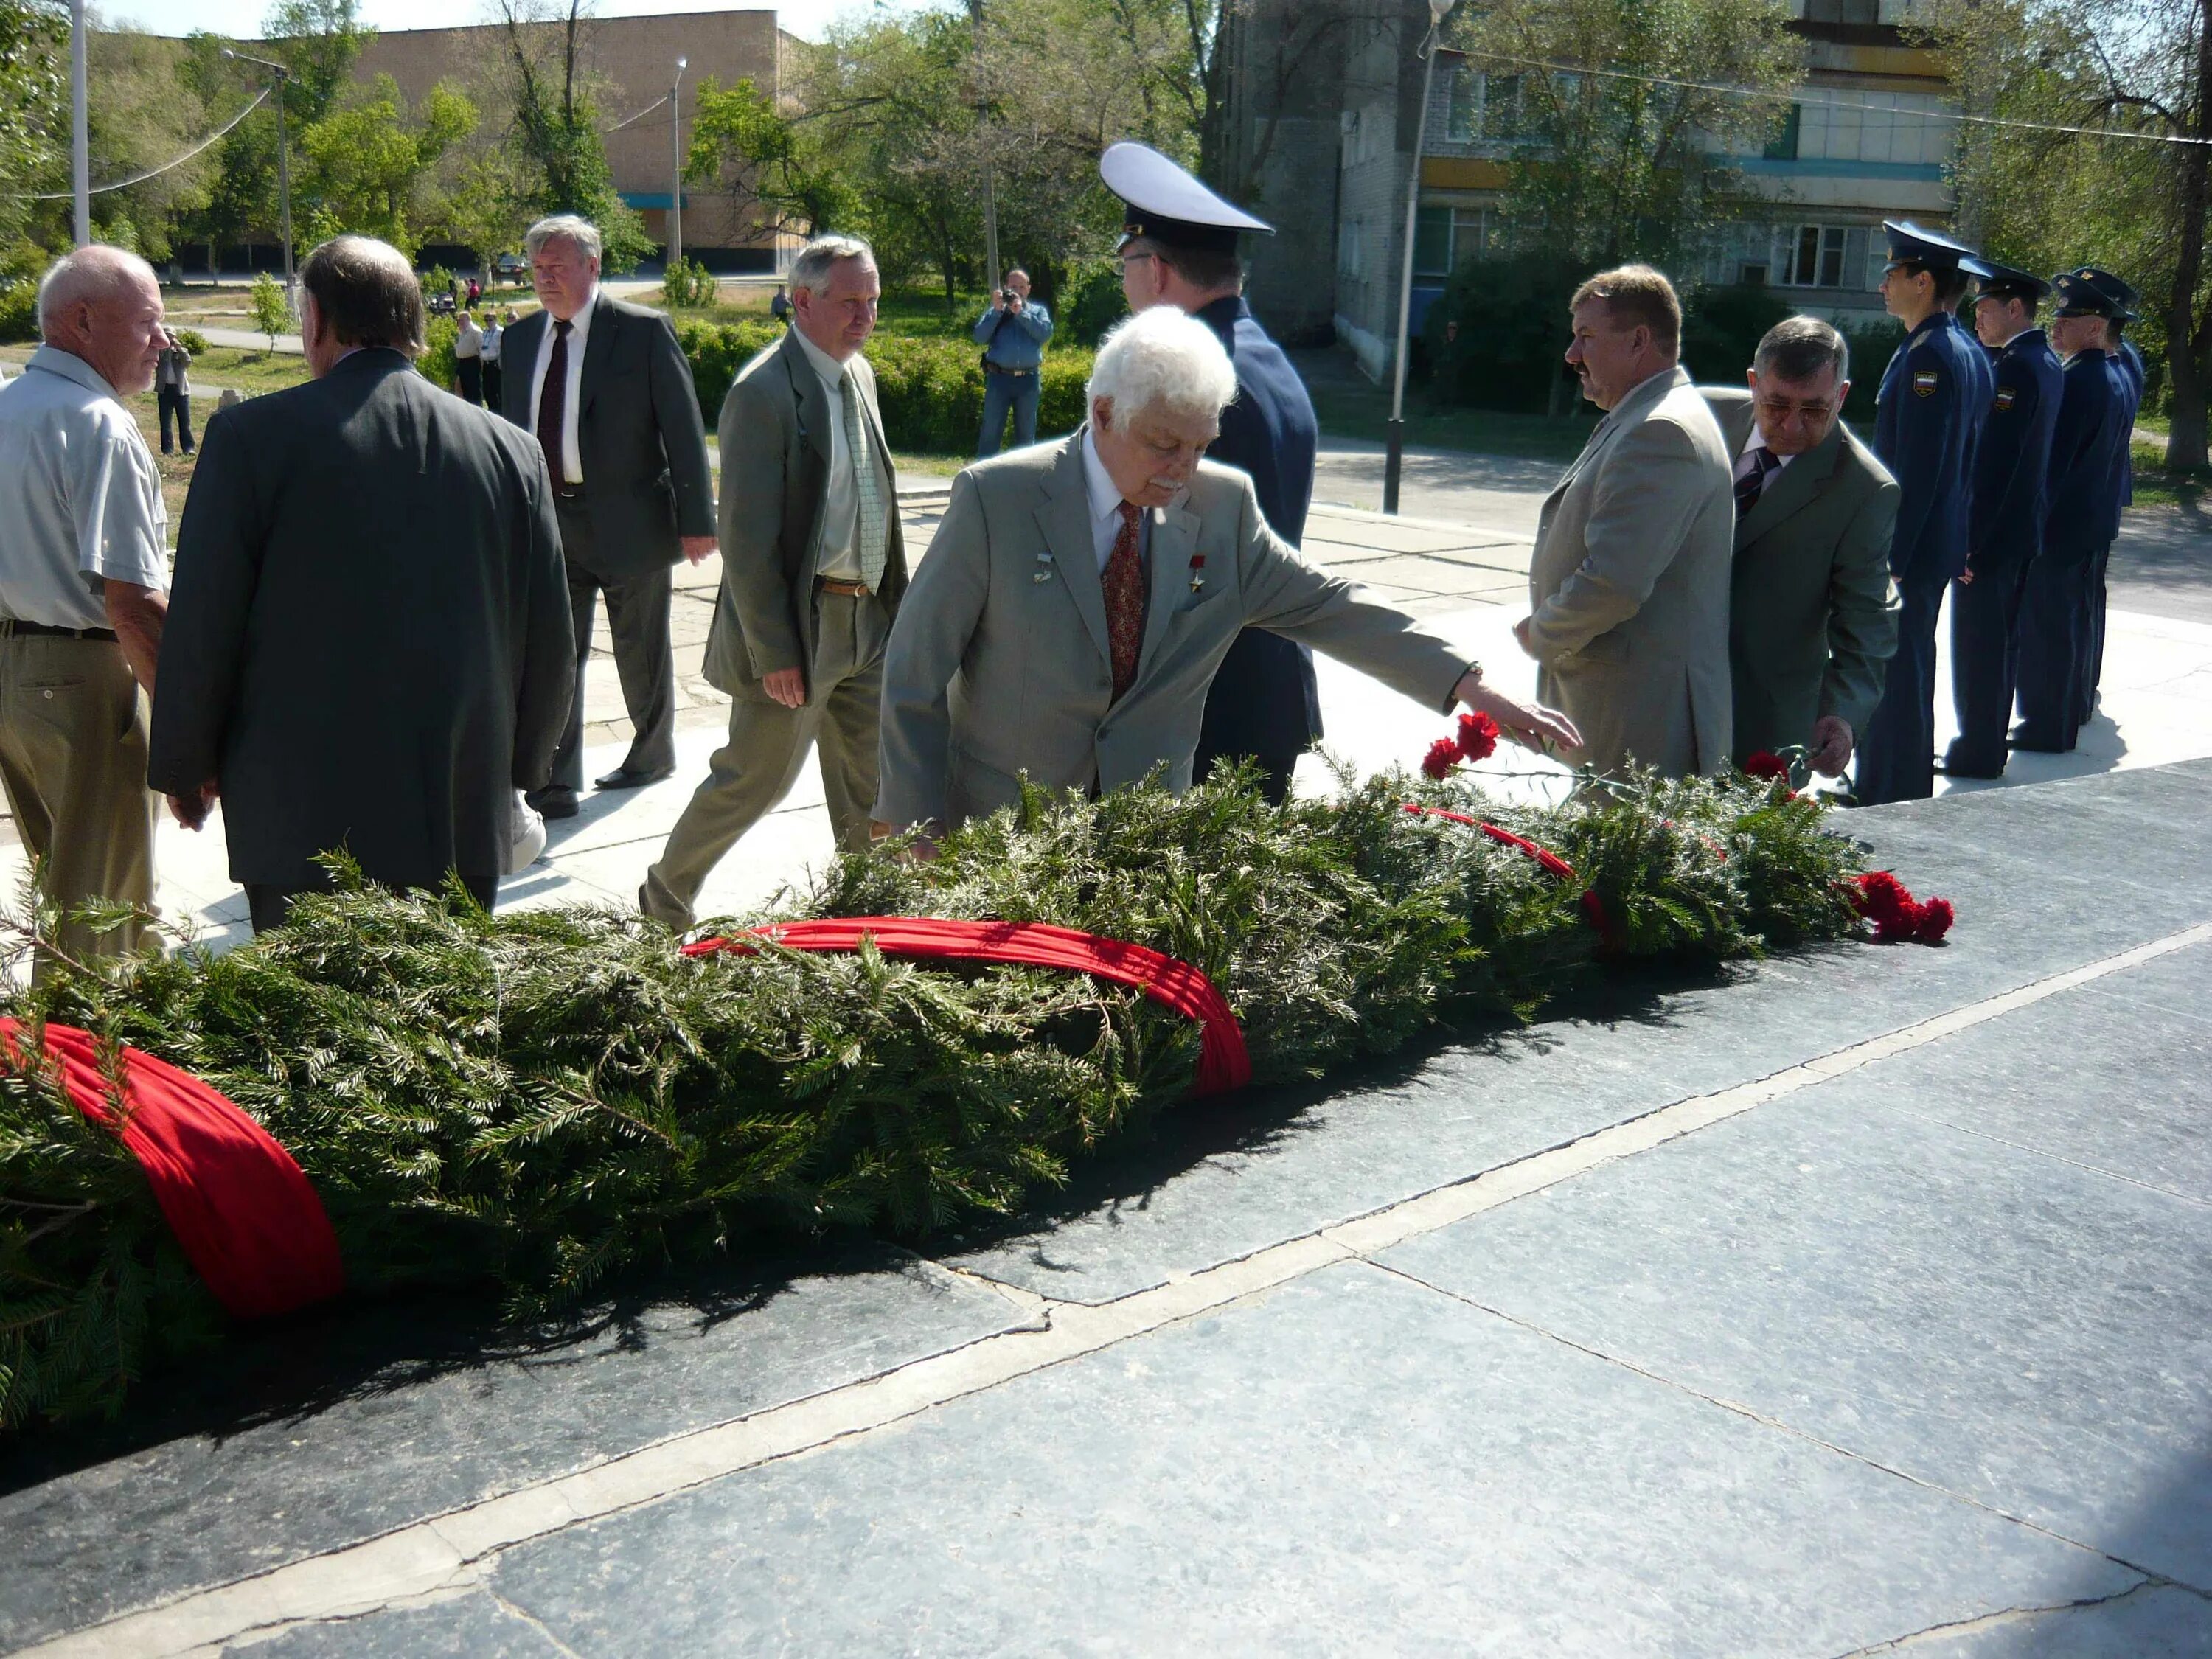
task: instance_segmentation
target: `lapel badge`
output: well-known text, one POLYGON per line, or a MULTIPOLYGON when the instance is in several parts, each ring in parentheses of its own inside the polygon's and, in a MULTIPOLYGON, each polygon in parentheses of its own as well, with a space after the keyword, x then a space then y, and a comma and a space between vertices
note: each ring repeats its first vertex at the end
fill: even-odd
POLYGON ((1040 551, 1035 556, 1038 568, 1032 575, 1033 583, 1041 584, 1054 580, 1053 556, 1048 551, 1040 551))
POLYGON ((1189 563, 1190 580, 1189 591, 1194 594, 1200 592, 1205 586, 1203 574, 1206 560, 1203 552, 1192 555, 1189 563))

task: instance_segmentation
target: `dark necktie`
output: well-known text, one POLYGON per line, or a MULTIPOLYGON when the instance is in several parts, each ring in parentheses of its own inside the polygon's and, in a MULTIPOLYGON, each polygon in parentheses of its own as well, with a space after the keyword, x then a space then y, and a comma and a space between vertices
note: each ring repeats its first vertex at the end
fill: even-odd
POLYGON ((1770 449, 1762 445, 1749 452, 1753 464, 1751 469, 1736 480, 1734 487, 1737 516, 1740 520, 1750 512, 1760 495, 1766 479, 1779 465, 1778 459, 1770 449))
POLYGON ((1140 508, 1125 501, 1117 507, 1121 523, 1103 575, 1114 698, 1116 702, 1128 689, 1137 673, 1144 627, 1146 593, 1139 549, 1140 508))
POLYGON ((554 335, 539 398, 536 429, 553 484, 557 491, 566 485, 563 455, 565 403, 568 357, 568 337, 573 325, 569 320, 557 319, 553 321, 554 335))

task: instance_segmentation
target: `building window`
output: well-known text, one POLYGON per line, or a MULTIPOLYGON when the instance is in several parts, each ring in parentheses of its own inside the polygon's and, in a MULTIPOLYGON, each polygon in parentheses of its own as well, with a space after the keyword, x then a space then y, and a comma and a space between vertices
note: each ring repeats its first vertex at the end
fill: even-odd
POLYGON ((1363 274, 1364 228, 1362 222, 1357 218, 1346 218, 1340 222, 1337 260, 1338 270, 1347 278, 1356 279, 1363 274))
POLYGON ((1480 135, 1482 73, 1462 63, 1455 66, 1450 78, 1447 113, 1447 137, 1449 142, 1462 143, 1472 142, 1480 135))
POLYGON ((1467 261, 1482 257, 1488 246, 1486 209, 1429 205, 1418 209, 1414 246, 1414 272, 1417 276, 1445 277, 1467 261))
POLYGON ((1523 104, 1523 78, 1518 75, 1493 75, 1462 64, 1455 68, 1450 77, 1444 112, 1445 141, 1455 143, 1510 142, 1526 137, 1527 125, 1523 104))
POLYGON ((1880 0, 1804 0, 1803 15, 1806 21, 1818 23, 1871 26, 1881 21, 1880 0))
POLYGON ((1774 138, 1764 147, 1763 159, 1778 161, 1792 161, 1798 159, 1802 123, 1801 108, 1794 103, 1790 107, 1783 125, 1774 138))
POLYGON ((1788 286, 1838 288, 1844 286, 1848 228, 1832 225, 1803 225, 1783 228, 1785 246, 1779 261, 1779 282, 1788 286))

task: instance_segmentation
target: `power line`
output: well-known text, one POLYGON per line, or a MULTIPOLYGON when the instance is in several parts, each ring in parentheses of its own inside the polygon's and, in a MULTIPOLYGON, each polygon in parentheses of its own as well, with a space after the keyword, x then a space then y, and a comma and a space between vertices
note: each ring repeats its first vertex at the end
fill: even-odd
POLYGON ((670 94, 664 94, 653 101, 624 119, 598 130, 603 135, 623 130, 669 101, 670 94))
POLYGON ((1461 56, 1571 75, 1718 94, 1771 103, 1786 102, 1801 106, 1873 112, 2014 130, 2180 145, 2212 145, 2212 139, 2012 119, 1947 109, 1911 110, 1806 92, 1765 93, 1751 88, 1671 77, 1600 69, 1480 49, 1449 47, 1461 56))
MULTIPOLYGON (((265 88, 228 122, 170 162, 118 181, 92 187, 88 193, 96 195, 128 188, 171 171, 188 161, 234 130, 243 119, 270 96, 270 88, 265 88)), ((38 193, 4 192, 8 199, 41 201, 73 199, 74 191, 38 193)))

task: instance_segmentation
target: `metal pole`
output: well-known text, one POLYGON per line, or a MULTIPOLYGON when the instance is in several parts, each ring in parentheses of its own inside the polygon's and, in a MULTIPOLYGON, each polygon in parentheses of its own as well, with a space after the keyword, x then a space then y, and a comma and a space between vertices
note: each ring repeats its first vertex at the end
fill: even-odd
POLYGON ((683 74, 688 65, 688 57, 679 57, 676 64, 676 76, 671 96, 672 185, 671 206, 668 268, 672 272, 682 262, 682 213, 683 173, 680 137, 680 85, 683 74))
MULTIPOLYGON (((995 287, 1002 279, 995 206, 994 167, 989 143, 986 137, 982 154, 987 269, 985 288, 995 287)), ((983 46, 983 0, 969 0, 972 38, 977 78, 979 136, 988 115, 983 46)))
POLYGON ((71 0, 71 26, 72 155, 75 244, 81 248, 92 241, 88 176, 88 127, 87 77, 87 25, 84 0, 71 0))
POLYGON ((1417 51, 1425 62, 1419 120, 1415 130, 1406 213, 1401 289, 1396 325, 1392 408, 1387 428, 1387 449, 1382 511, 1394 515, 1399 511, 1404 429, 1403 404, 1407 365, 1411 293, 1421 177, 1422 153, 1431 101, 1436 52, 1439 44, 1441 26, 1455 0, 1428 0, 1432 27, 1417 51))

